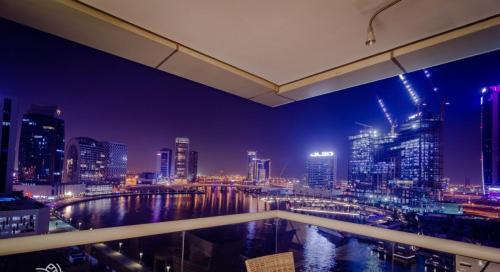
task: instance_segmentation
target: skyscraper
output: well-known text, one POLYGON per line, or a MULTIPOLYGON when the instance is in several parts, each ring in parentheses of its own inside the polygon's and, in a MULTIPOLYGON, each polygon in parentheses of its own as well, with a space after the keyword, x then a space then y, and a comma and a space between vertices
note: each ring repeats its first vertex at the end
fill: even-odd
POLYGON ((255 165, 257 157, 257 152, 255 151, 247 151, 247 180, 250 181, 255 181, 256 178, 254 174, 255 172, 255 165))
POLYGON ((47 106, 47 107, 32 105, 28 112, 23 116, 20 136, 18 161, 19 165, 19 181, 24 182, 42 184, 57 184, 61 182, 64 156, 64 142, 65 132, 64 121, 59 118, 60 112, 56 106, 47 106))
POLYGON ((255 172, 256 182, 265 182, 269 181, 271 174, 271 160, 269 159, 256 159, 255 168, 255 172))
POLYGON ((247 174, 247 180, 254 183, 261 182, 265 182, 270 179, 271 171, 271 159, 261 159, 257 158, 257 151, 247 151, 247 165, 248 169, 247 174))
POLYGON ((336 181, 337 167, 337 159, 334 152, 329 151, 325 152, 315 152, 310 154, 307 160, 306 165, 306 180, 309 186, 312 187, 330 188, 334 186, 336 181))
POLYGON ((94 184, 98 184, 105 183, 105 168, 107 160, 105 150, 103 144, 93 139, 85 137, 78 137, 76 138, 72 138, 68 143, 66 150, 65 173, 65 181, 77 183, 94 184))
POLYGON ((105 163, 104 179, 108 182, 115 184, 124 184, 127 171, 128 153, 128 149, 127 145, 119 143, 111 142, 101 142, 103 147, 106 160, 105 163))
POLYGON ((171 168, 172 154, 172 150, 167 148, 163 148, 157 153, 156 164, 156 174, 158 179, 169 179, 171 176, 171 168))
POLYGON ((198 152, 194 150, 190 150, 189 153, 188 172, 188 180, 191 182, 196 182, 197 178, 198 170, 198 152))
POLYGON ((371 128, 362 130, 356 135, 348 137, 351 144, 351 148, 348 165, 348 180, 354 190, 357 197, 361 197, 368 193, 383 193, 387 186, 388 179, 394 179, 394 162, 391 158, 391 154, 390 147, 398 135, 392 132, 382 136, 377 130, 371 128))
POLYGON ((378 148, 378 139, 379 135, 376 129, 366 129, 359 132, 359 134, 349 137, 349 141, 351 142, 351 150, 348 165, 348 180, 357 191, 373 190, 375 186, 373 171, 376 160, 376 152, 378 148))
POLYGON ((488 193, 488 188, 500 187, 500 180, 499 176, 500 164, 500 104, 499 96, 500 92, 500 85, 496 86, 488 87, 482 89, 480 98, 481 110, 481 153, 482 173, 483 193, 488 193))
POLYGON ((187 180, 188 177, 189 149, 190 142, 188 138, 179 137, 175 139, 175 178, 181 180, 187 180))
POLYGON ((0 144, 0 194, 12 192, 12 186, 14 166, 14 153, 16 142, 17 126, 16 117, 16 113, 13 101, 10 98, 0 97, 0 113, 2 114, 1 119, 0 144))
POLYGON ((412 180, 414 183, 414 187, 431 190, 440 189, 440 184, 443 178, 442 167, 441 134, 441 117, 427 111, 421 111, 410 116, 405 123, 402 124, 398 134, 397 146, 392 149, 399 151, 400 161, 400 169, 399 178, 402 180, 412 180))

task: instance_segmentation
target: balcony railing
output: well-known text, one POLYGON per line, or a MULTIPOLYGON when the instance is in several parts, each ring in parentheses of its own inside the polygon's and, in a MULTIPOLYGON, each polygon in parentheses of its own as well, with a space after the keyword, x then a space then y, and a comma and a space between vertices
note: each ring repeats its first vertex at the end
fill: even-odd
MULTIPOLYGON (((110 241, 116 241, 133 238, 210 228, 270 219, 280 219, 312 225, 369 238, 409 245, 454 255, 478 262, 491 264, 488 271, 497 271, 500 262, 500 249, 427 236, 341 221, 278 210, 271 211, 229 215, 143 224, 98 229, 14 238, 0 240, 0 256, 47 250, 81 245, 94 244, 110 241)), ((458 271, 475 271, 473 270, 461 270, 457 267, 458 271)), ((461 264, 457 258, 457 266, 461 264)), ((468 268, 468 264, 463 267, 468 268)))

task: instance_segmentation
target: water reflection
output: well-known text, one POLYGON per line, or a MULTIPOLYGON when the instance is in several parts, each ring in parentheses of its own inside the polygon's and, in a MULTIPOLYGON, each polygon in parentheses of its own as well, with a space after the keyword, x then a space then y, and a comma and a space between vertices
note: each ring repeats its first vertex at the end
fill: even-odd
MULTIPOLYGON (((222 191, 209 189, 206 194, 192 195, 166 195, 130 196, 95 200, 68 206, 62 209, 64 216, 74 218, 73 222, 82 222, 82 229, 110 227, 201 217, 248 212, 255 212, 269 210, 270 206, 254 197, 234 190, 222 191)), ((287 222, 283 222, 280 227, 280 250, 290 250, 292 243, 296 256, 296 261, 301 271, 407 271, 415 268, 393 266, 388 262, 381 260, 375 255, 371 253, 370 245, 353 238, 344 239, 341 244, 320 232, 316 227, 287 222)), ((217 243, 229 239, 234 247, 239 244, 233 241, 241 241, 242 247, 237 258, 242 265, 244 256, 254 257, 273 253, 275 248, 274 239, 275 226, 272 220, 267 220, 232 226, 190 232, 189 239, 198 243, 202 236, 204 240, 217 243)), ((163 246, 154 245, 155 241, 149 241, 143 239, 133 239, 125 244, 125 251, 136 257, 140 249, 145 251, 145 259, 151 258, 159 254, 160 250, 169 251, 178 249, 167 248, 159 249, 163 246), (150 242, 152 246, 144 246, 150 242)), ((234 267, 234 271, 245 271, 243 266, 234 267)), ((223 260, 230 256, 223 256, 223 260)))

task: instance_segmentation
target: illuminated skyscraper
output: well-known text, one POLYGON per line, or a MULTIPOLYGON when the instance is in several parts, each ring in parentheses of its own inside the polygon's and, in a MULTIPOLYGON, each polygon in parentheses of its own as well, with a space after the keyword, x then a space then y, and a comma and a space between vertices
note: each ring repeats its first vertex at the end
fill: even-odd
POLYGON ((250 181, 255 181, 256 178, 254 172, 255 174, 255 165, 257 157, 257 152, 255 151, 247 151, 247 180, 250 181))
POLYGON ((104 179, 108 182, 115 184, 124 184, 127 171, 128 153, 128 149, 127 145, 119 143, 111 142, 101 142, 103 147, 106 160, 105 163, 104 179))
POLYGON ((90 138, 84 137, 77 137, 69 140, 66 150, 65 171, 65 181, 77 183, 94 184, 101 184, 106 183, 105 176, 105 168, 107 161, 105 149, 102 143, 90 138))
POLYGON ((488 189, 492 187, 500 187, 500 180, 499 176, 500 164, 500 104, 499 96, 500 92, 500 85, 484 88, 482 89, 480 98, 481 108, 481 149, 482 171, 483 193, 488 193, 488 189))
POLYGON ((157 178, 161 180, 162 179, 169 179, 171 176, 171 168, 172 154, 172 150, 168 148, 162 148, 157 154, 156 170, 157 178))
POLYGON ((182 138, 180 137, 175 139, 175 178, 178 179, 183 180, 187 180, 188 176, 189 151, 190 142, 188 138, 182 138))
POLYGON ((268 182, 271 176, 271 160, 269 159, 256 159, 255 168, 255 172, 256 182, 268 182))
POLYGON ((400 169, 399 178, 403 180, 410 180, 414 181, 414 186, 419 188, 434 189, 438 189, 442 180, 442 155, 440 138, 441 136, 441 120, 439 116, 425 111, 421 111, 408 118, 406 122, 401 125, 398 137, 398 145, 393 148, 400 151, 400 169))
POLYGON ((310 154, 307 160, 306 165, 306 180, 309 186, 313 187, 326 188, 330 188, 334 187, 336 181, 337 169, 337 159, 335 153, 330 151, 325 152, 315 152, 310 154))
POLYGON ((348 165, 348 180, 357 190, 364 189, 374 189, 373 172, 376 161, 376 152, 378 148, 378 139, 379 135, 377 131, 372 129, 361 130, 359 134, 349 137, 349 141, 351 142, 351 150, 348 165))
POLYGON ((390 147, 396 139, 397 135, 393 133, 382 135, 375 129, 363 129, 359 134, 349 137, 351 144, 351 150, 348 165, 348 180, 354 189, 357 197, 362 196, 366 193, 374 194, 375 193, 383 193, 387 187, 387 181, 394 178, 394 167, 395 163, 390 158, 390 147))
POLYGON ((32 105, 28 112, 23 116, 20 136, 18 164, 19 164, 19 181, 22 182, 42 184, 57 184, 61 182, 64 156, 64 145, 65 129, 63 120, 59 119, 60 113, 56 106, 51 106, 45 107, 32 105))
POLYGON ((10 98, 0 97, 1 128, 0 135, 0 194, 12 192, 12 187, 14 167, 14 153, 16 142, 17 126, 16 113, 13 101, 10 98))
POLYGON ((191 182, 196 182, 197 178, 198 170, 198 152, 194 150, 190 150, 189 153, 188 172, 188 180, 191 182))
POLYGON ((248 169, 247 176, 247 181, 250 181, 254 183, 261 182, 266 182, 270 179, 271 175, 271 159, 261 159, 257 158, 257 151, 247 151, 247 165, 248 169))

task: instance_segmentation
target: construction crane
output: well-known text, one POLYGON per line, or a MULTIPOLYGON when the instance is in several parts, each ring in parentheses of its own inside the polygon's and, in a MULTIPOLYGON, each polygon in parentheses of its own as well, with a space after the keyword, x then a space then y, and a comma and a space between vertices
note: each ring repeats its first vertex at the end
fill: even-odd
POLYGON ((373 128, 373 126, 363 123, 359 122, 355 122, 355 124, 359 125, 366 128, 373 128))
POLYGON ((395 129, 397 126, 396 122, 393 120, 385 105, 385 104, 381 98, 377 97, 377 100, 386 118, 390 125, 391 129, 391 134, 393 134, 395 133, 395 129))
POLYGON ((416 105, 414 106, 420 107, 421 101, 421 100, 418 95, 415 91, 406 77, 402 74, 400 74, 399 77, 405 88, 409 94, 412 100, 412 102, 416 105))

